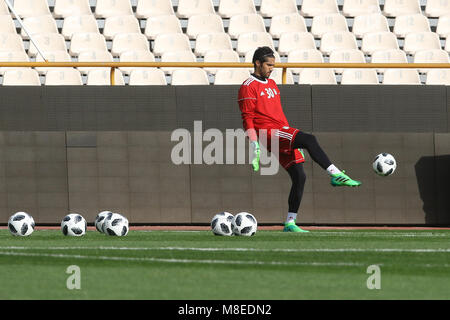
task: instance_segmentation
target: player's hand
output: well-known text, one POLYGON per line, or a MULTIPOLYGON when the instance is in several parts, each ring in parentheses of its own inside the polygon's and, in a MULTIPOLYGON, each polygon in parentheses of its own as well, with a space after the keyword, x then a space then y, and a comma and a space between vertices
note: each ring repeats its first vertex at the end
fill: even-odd
POLYGON ((252 166, 254 171, 256 172, 259 170, 260 152, 260 147, 258 142, 257 141, 253 141, 252 140, 251 145, 253 151, 252 166))

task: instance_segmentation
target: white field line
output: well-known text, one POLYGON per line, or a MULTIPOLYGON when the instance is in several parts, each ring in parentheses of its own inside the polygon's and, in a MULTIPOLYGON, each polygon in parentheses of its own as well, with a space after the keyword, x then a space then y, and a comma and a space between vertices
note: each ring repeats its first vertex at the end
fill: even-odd
POLYGON ((296 252, 335 252, 339 253, 346 252, 358 252, 391 253, 389 252, 398 253, 450 253, 450 248, 434 248, 436 249, 426 248, 405 249, 401 248, 300 248, 296 249, 284 248, 272 248, 268 249, 254 248, 219 248, 197 247, 111 247, 102 246, 96 247, 84 246, 36 247, 14 246, 0 246, 0 250, 108 250, 131 251, 195 251, 218 252, 224 252, 228 251, 235 252, 285 252, 289 253, 296 252))
POLYGON ((268 265, 291 266, 343 266, 347 267, 352 266, 366 266, 362 263, 346 262, 293 262, 271 261, 259 261, 229 260, 209 260, 187 259, 172 259, 156 258, 144 257, 140 258, 136 257, 126 257, 104 256, 73 255, 67 254, 57 254, 35 253, 31 253, 0 251, 0 255, 7 256, 43 257, 70 259, 104 260, 117 261, 153 262, 170 263, 179 263, 192 264, 196 263, 203 264, 222 264, 245 265, 268 265))

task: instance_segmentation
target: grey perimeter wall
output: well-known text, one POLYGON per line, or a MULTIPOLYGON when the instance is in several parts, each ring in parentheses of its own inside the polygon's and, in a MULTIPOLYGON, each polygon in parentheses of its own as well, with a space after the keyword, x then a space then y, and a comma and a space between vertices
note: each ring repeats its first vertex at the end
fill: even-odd
MULTIPOLYGON (((239 86, 166 86, 152 87, 0 87, 0 223, 6 223, 10 215, 19 210, 31 213, 38 224, 58 224, 68 212, 79 212, 91 223, 101 210, 117 211, 126 215, 132 223, 187 223, 200 224, 209 223, 212 216, 219 211, 237 212, 244 211, 252 212, 260 223, 280 223, 285 219, 290 182, 287 173, 282 170, 274 176, 262 176, 251 171, 248 165, 172 164, 171 153, 178 141, 171 141, 172 131, 182 127, 192 132, 194 121, 201 120, 203 131, 212 128, 221 130, 242 128, 236 99, 239 86)), ((291 126, 314 133, 333 162, 364 183, 360 188, 334 188, 330 186, 328 175, 307 156, 306 168, 307 180, 298 222, 302 224, 450 225, 450 107, 448 89, 442 86, 307 86, 280 86, 284 109, 291 126), (371 163, 377 153, 391 152, 398 161, 397 171, 391 177, 378 177, 372 170, 371 163)))

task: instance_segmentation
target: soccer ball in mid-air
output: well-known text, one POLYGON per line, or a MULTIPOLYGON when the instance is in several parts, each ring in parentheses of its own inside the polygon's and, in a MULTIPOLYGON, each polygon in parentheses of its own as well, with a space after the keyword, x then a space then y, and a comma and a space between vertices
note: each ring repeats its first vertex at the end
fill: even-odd
POLYGON ((251 214, 247 212, 242 212, 235 215, 232 222, 232 230, 234 235, 243 236, 252 236, 256 233, 257 229, 257 221, 255 217, 251 214))
POLYGON ((214 235, 225 236, 229 236, 233 235, 232 228, 231 224, 234 217, 231 213, 227 212, 222 212, 217 214, 212 218, 211 223, 211 229, 214 235))
POLYGON ((381 176, 388 176, 392 174, 395 170, 397 165, 395 159, 391 154, 387 153, 381 153, 376 156, 373 162, 373 168, 376 173, 381 176))
POLYGON ((96 216, 95 223, 96 230, 100 232, 100 233, 104 233, 103 226, 104 228, 104 222, 107 216, 112 214, 112 212, 110 211, 102 211, 96 216))
POLYGON ((87 224, 85 219, 80 214, 76 213, 71 213, 66 216, 63 219, 61 223, 61 229, 64 235, 67 236, 83 236, 86 232, 87 228, 87 224))
POLYGON ((25 212, 17 212, 11 216, 8 221, 8 227, 12 235, 19 236, 28 236, 33 232, 35 227, 35 223, 33 217, 27 213, 25 212))
POLYGON ((108 214, 105 220, 103 227, 104 233, 111 236, 126 236, 129 230, 129 223, 126 217, 118 213, 111 213, 113 214, 108 214))

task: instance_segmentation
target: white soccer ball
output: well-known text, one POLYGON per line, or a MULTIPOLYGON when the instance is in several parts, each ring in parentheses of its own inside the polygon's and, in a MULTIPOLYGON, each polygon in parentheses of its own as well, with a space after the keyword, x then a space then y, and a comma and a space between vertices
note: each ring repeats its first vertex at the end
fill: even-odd
POLYGON ((391 154, 387 153, 381 153, 376 156, 373 162, 373 168, 376 173, 381 176, 388 176, 392 174, 395 170, 397 165, 395 159, 391 154))
POLYGON ((66 236, 78 236, 76 237, 83 236, 86 232, 87 228, 87 224, 85 219, 80 214, 76 213, 71 213, 66 216, 63 219, 61 223, 61 227, 62 233, 66 236))
POLYGON ((129 230, 129 223, 126 217, 118 213, 111 213, 113 214, 108 214, 105 220, 103 227, 104 233, 111 236, 126 236, 129 230))
POLYGON ((233 235, 232 228, 231 224, 234 217, 231 213, 227 212, 222 212, 217 214, 212 218, 211 223, 211 229, 214 235, 225 236, 229 236, 233 235))
POLYGON ((17 212, 11 216, 8 221, 8 228, 12 235, 19 236, 28 236, 33 232, 35 227, 35 223, 33 217, 27 213, 25 212, 17 212))
POLYGON ((95 223, 96 230, 100 232, 100 233, 104 233, 103 226, 104 226, 104 222, 107 216, 113 213, 110 211, 102 211, 96 216, 95 223))
POLYGON ((242 212, 235 215, 232 222, 232 230, 234 235, 243 236, 252 236, 256 233, 257 229, 257 221, 255 217, 251 214, 247 212, 242 212))

